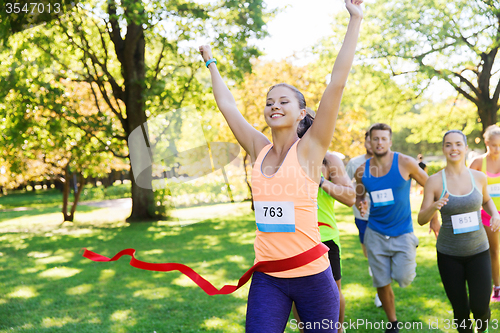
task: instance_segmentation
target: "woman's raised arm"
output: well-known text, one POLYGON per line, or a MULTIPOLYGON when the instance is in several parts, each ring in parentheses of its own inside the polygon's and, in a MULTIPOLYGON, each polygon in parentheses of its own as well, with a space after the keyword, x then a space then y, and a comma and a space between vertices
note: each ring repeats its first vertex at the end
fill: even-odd
POLYGON ((314 155, 318 154, 323 157, 332 139, 339 110, 343 92, 353 61, 361 23, 363 16, 361 5, 363 1, 359 0, 345 0, 346 7, 350 14, 350 19, 344 41, 333 67, 330 81, 324 92, 317 112, 316 119, 308 132, 305 134, 303 139, 311 141, 307 145, 314 155))
MULTIPOLYGON (((255 161, 260 150, 266 145, 270 143, 266 136, 250 125, 239 111, 237 107, 235 99, 224 82, 216 66, 216 62, 211 62, 208 66, 211 75, 213 92, 217 105, 219 109, 225 118, 231 130, 239 143, 243 148, 251 157, 252 161, 255 161)), ((210 46, 206 45, 201 45, 199 49, 205 63, 213 58, 210 46)))

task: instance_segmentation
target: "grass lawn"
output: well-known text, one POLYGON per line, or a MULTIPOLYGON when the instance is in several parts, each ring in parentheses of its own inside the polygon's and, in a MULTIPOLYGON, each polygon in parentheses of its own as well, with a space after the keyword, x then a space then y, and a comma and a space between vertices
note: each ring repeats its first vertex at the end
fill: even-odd
MULTIPOLYGON (((239 278, 254 262, 253 243, 255 226, 253 216, 248 202, 192 208, 174 211, 179 220, 129 224, 124 221, 130 212, 125 209, 99 209, 87 206, 78 206, 75 222, 62 224, 61 212, 53 207, 34 208, 28 211, 0 212, 0 332, 157 332, 244 332, 246 301, 249 283, 232 295, 208 296, 188 279, 177 272, 152 272, 135 269, 128 265, 129 256, 112 263, 96 263, 81 257, 83 247, 109 257, 126 248, 135 247, 137 259, 152 262, 177 262, 187 264, 219 288, 226 284, 235 284, 239 278)), ((401 332, 457 332, 444 326, 452 319, 452 311, 441 284, 436 264, 435 239, 427 233, 428 227, 414 226, 419 239, 417 276, 412 285, 404 289, 394 286, 398 319, 414 327, 401 332), (436 324, 429 329, 429 322, 436 324)), ((383 310, 374 306, 375 290, 368 275, 367 262, 362 254, 350 209, 337 205, 343 257, 343 290, 347 301, 346 320, 376 324, 386 320, 383 310)), ((384 330, 361 326, 346 332, 380 332, 384 330)), ((500 319, 500 303, 492 304, 492 319, 500 319)), ((421 198, 413 198, 413 211, 418 210, 421 198)), ((288 325, 286 332, 298 332, 288 325)), ((499 332, 498 328, 489 332, 499 332)))

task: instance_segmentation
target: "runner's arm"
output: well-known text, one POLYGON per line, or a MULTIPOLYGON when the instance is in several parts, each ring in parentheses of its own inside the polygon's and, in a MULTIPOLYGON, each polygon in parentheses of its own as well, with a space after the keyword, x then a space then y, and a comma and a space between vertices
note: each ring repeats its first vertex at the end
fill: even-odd
POLYGON ((325 157, 327 161, 327 172, 329 174, 325 176, 325 179, 321 187, 327 193, 336 200, 349 207, 352 207, 356 201, 356 193, 354 187, 345 170, 342 160, 337 156, 328 152, 325 157))
POLYGON ((418 214, 418 222, 420 225, 424 225, 432 219, 435 218, 437 219, 437 215, 436 212, 442 208, 442 206, 446 205, 448 201, 448 193, 446 193, 444 197, 439 199, 436 202, 436 194, 439 190, 436 185, 439 181, 438 176, 434 175, 429 178, 424 186, 424 195, 420 210, 418 214))
MULTIPOLYGON (((214 62, 212 62, 209 66, 212 82, 213 93, 218 107, 226 120, 232 132, 241 146, 250 156, 253 162, 256 159, 259 153, 264 146, 270 143, 266 136, 249 124, 240 112, 237 107, 235 99, 224 82, 214 62)), ((212 58, 212 54, 210 46, 206 45, 201 45, 199 50, 205 62, 212 58)))
POLYGON ((482 168, 483 158, 486 156, 482 155, 475 158, 474 158, 469 167, 469 168, 474 170, 481 171, 482 168))
POLYGON ((355 174, 356 188, 356 207, 360 212, 361 216, 364 217, 367 211, 368 207, 367 208, 366 193, 366 189, 363 183, 362 182, 362 178, 365 168, 366 163, 364 163, 356 170, 355 174))
POLYGON ((363 16, 361 6, 362 0, 345 0, 346 7, 350 14, 350 18, 345 37, 341 48, 335 61, 331 74, 331 78, 322 96, 317 112, 315 120, 311 127, 302 138, 309 150, 307 160, 314 160, 318 156, 323 157, 329 147, 333 134, 340 106, 342 96, 353 61, 359 34, 361 23, 363 16))
POLYGON ((414 179, 419 185, 423 186, 427 183, 426 182, 429 177, 425 171, 420 167, 415 159, 411 157, 407 156, 403 156, 404 161, 405 160, 404 164, 408 171, 410 177, 414 179))
MULTIPOLYGON (((422 169, 418 163, 414 158, 404 155, 403 158, 405 165, 409 172, 409 176, 414 179, 415 179, 417 183, 423 186, 427 183, 429 177, 426 172, 422 169)), ((434 213, 431 217, 422 224, 420 225, 426 224, 430 219, 430 226, 429 233, 433 231, 437 239, 441 226, 438 218, 438 214, 434 213)), ((447 199, 448 194, 446 194, 447 199)))

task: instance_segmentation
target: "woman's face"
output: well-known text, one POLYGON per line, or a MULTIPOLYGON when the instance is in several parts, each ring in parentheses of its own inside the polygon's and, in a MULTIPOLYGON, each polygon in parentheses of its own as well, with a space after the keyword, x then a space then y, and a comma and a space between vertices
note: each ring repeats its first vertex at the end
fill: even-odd
POLYGON ((449 162, 454 162, 458 161, 465 160, 467 149, 468 148, 464 141, 463 135, 459 133, 448 133, 443 140, 443 151, 444 155, 449 162))
POLYGON ((485 141, 487 148, 489 154, 494 157, 500 157, 500 135, 492 135, 489 139, 485 141))
POLYGON ((276 129, 286 127, 293 127, 295 132, 299 121, 305 116, 306 111, 299 108, 299 102, 294 91, 286 87, 279 86, 274 88, 268 93, 264 112, 265 120, 271 129, 276 129))

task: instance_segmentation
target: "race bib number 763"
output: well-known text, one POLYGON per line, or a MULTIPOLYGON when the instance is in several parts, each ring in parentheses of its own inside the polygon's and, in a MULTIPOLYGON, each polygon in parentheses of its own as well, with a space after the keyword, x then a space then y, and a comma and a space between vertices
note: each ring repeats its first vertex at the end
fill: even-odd
POLYGON ((262 232, 295 232, 295 218, 294 203, 290 201, 254 201, 255 217, 258 230, 262 232))

